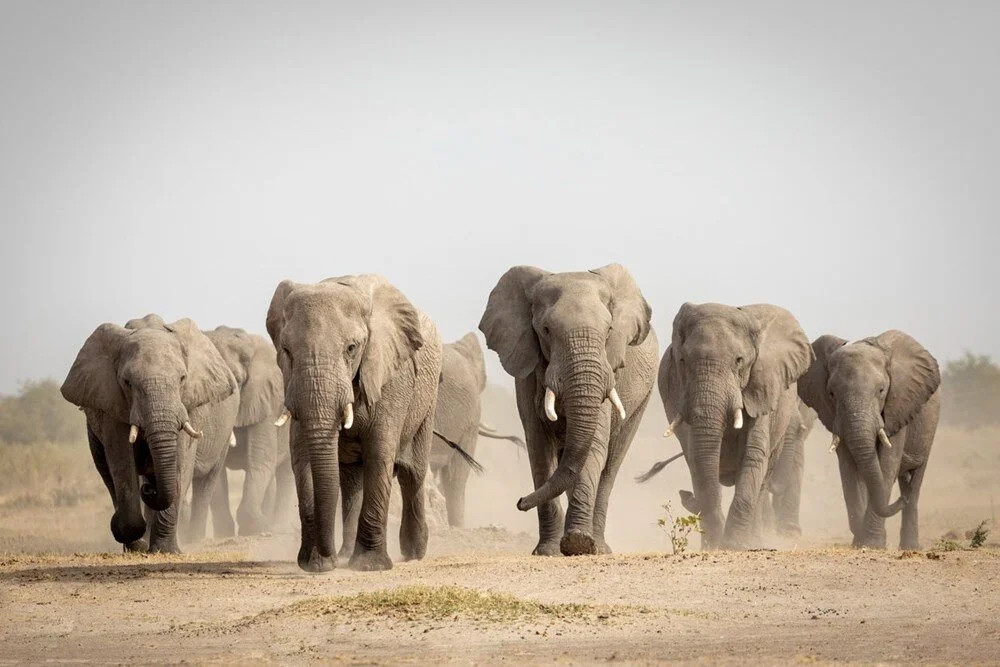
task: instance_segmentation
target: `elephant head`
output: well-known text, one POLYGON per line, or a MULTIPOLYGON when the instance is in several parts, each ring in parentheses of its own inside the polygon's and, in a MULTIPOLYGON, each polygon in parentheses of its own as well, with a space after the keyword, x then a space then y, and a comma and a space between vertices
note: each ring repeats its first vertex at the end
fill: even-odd
POLYGON ((235 426, 242 427, 277 418, 283 403, 283 384, 281 372, 276 362, 276 352, 271 343, 261 336, 249 334, 242 329, 220 326, 206 334, 215 346, 234 375, 240 391, 240 403, 235 426))
POLYGON ((719 506, 719 464, 723 435, 743 428, 744 414, 753 420, 773 411, 784 393, 809 366, 812 356, 808 340, 795 318, 781 307, 764 304, 735 307, 725 305, 684 303, 673 321, 672 341, 664 357, 666 383, 659 387, 673 425, 683 420, 690 428, 692 439, 688 457, 698 504, 707 510, 719 506))
POLYGON ((588 456, 604 400, 610 399, 622 411, 615 386, 615 371, 624 366, 627 346, 641 344, 649 334, 651 310, 629 272, 617 263, 591 271, 555 274, 530 266, 515 266, 504 274, 492 291, 479 327, 485 336, 488 347, 497 352, 504 369, 515 378, 524 379, 535 373, 544 389, 544 412, 547 419, 565 426, 564 449, 552 477, 534 492, 518 500, 518 508, 525 511, 556 497, 571 487, 588 456))
POLYGON ((851 343, 832 335, 821 336, 812 344, 816 359, 798 383, 798 392, 803 401, 816 411, 821 422, 834 436, 835 440, 845 443, 868 490, 869 505, 876 514, 885 518, 895 514, 907 500, 901 498, 889 506, 889 489, 885 485, 878 458, 879 448, 891 446, 891 438, 914 418, 938 388, 941 380, 938 364, 934 357, 914 339, 901 331, 891 330, 880 335, 851 343))
POLYGON ((61 388, 65 400, 84 408, 99 411, 122 423, 130 425, 129 442, 137 446, 147 445, 153 465, 155 480, 142 486, 141 495, 148 506, 159 511, 166 510, 178 497, 176 464, 178 432, 182 429, 194 439, 202 435, 191 423, 189 414, 199 406, 224 400, 236 390, 235 379, 210 341, 202 334, 191 320, 183 319, 168 325, 155 314, 132 320, 124 328, 110 323, 101 324, 89 337, 78 354, 61 388))
POLYGON ((300 284, 285 279, 275 290, 267 316, 267 330, 275 346, 284 381, 286 407, 297 424, 293 446, 308 451, 312 474, 316 525, 320 528, 315 545, 322 556, 329 557, 334 553, 332 531, 339 487, 338 451, 339 431, 351 429, 354 424, 355 402, 368 414, 373 414, 385 386, 404 363, 412 363, 415 354, 423 345, 419 314, 407 299, 381 276, 359 275, 327 279, 317 284, 300 284))

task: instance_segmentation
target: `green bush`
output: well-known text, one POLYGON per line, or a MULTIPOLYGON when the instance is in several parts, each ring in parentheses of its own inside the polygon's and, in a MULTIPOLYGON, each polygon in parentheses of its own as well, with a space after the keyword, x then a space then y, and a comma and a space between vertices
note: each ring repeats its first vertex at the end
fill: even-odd
POLYGON ((0 397, 0 442, 18 444, 41 442, 77 442, 85 438, 85 419, 77 408, 63 399, 59 391, 59 385, 51 380, 25 381, 16 395, 0 397))
POLYGON ((942 376, 942 420, 947 423, 964 428, 977 428, 991 425, 1000 424, 1000 366, 993 362, 989 356, 975 355, 967 351, 965 356, 958 360, 951 361, 946 364, 942 376))

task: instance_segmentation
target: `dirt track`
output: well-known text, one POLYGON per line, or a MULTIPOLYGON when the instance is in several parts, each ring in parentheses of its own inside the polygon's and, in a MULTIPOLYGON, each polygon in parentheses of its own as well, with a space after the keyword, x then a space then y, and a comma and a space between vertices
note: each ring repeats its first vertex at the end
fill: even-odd
MULTIPOLYGON (((209 552, 174 558, 118 555, 8 556, 0 564, 0 641, 3 659, 113 662, 174 661, 294 662, 333 659, 397 662, 504 660, 517 662, 636 660, 793 662, 839 660, 870 662, 998 662, 1000 652, 1000 550, 949 551, 932 560, 926 553, 875 552, 839 549, 670 556, 651 554, 574 558, 540 558, 497 551, 433 557, 419 563, 401 563, 387 573, 358 573, 342 569, 320 577, 303 574, 290 562, 246 559, 246 552, 282 548, 287 538, 260 541, 228 540, 209 552), (514 596, 475 602, 442 603, 438 598, 468 589, 514 596), (368 604, 363 593, 401 590, 402 606, 368 604)), ((450 532, 438 540, 444 546, 472 541, 523 549, 527 536, 489 530, 450 532)))

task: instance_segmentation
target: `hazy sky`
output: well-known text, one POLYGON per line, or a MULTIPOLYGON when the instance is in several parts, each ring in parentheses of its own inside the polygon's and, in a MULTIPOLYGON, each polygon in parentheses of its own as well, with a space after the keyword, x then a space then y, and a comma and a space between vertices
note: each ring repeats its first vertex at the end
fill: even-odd
MULTIPOLYGON (((509 265, 528 263, 552 270, 586 269, 617 261, 631 269, 650 303, 662 342, 681 302, 773 302, 793 310, 811 338, 829 332, 853 339, 894 327, 911 332, 944 361, 968 349, 1000 357, 997 248, 1000 231, 1000 2, 605 2, 375 3, 69 2, 0 0, 0 392, 14 391, 19 380, 49 375, 61 381, 84 338, 99 324, 157 312, 169 319, 192 316, 204 329, 224 323, 263 332, 266 308, 277 281, 362 272, 382 272, 433 318, 449 341, 476 327, 490 289, 509 265)), ((490 353, 491 374, 503 373, 490 353)))

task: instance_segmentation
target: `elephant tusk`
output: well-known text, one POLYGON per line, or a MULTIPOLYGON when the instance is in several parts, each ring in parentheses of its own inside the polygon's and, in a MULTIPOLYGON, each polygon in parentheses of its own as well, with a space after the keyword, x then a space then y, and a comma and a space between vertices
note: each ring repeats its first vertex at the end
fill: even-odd
POLYGON ((480 422, 479 428, 485 431, 490 432, 496 432, 496 427, 484 422, 480 422))
POLYGON ((828 451, 830 453, 834 453, 839 445, 840 443, 840 438, 835 433, 832 438, 832 442, 830 447, 828 451))
POLYGON ((230 436, 229 437, 229 445, 235 447, 237 444, 237 440, 235 434, 235 432, 231 432, 230 436))
POLYGON ((736 408, 734 412, 733 427, 734 429, 738 430, 742 429, 743 425, 743 412, 742 408, 736 408))
POLYGON ((622 421, 626 419, 626 412, 621 400, 615 387, 611 389, 609 393, 609 397, 612 403, 617 410, 622 421))
POLYGON ((130 444, 134 444, 138 437, 138 427, 133 423, 130 427, 128 440, 130 444))
POLYGON ((281 427, 285 425, 291 417, 290 413, 286 407, 274 423, 274 426, 281 427))
POLYGON ((668 426, 663 435, 664 438, 668 438, 673 435, 674 431, 681 422, 682 418, 681 414, 678 414, 673 421, 668 424, 668 426))
POLYGON ((878 437, 882 444, 888 448, 892 448, 893 446, 889 438, 885 432, 884 428, 881 428, 878 433, 878 437))
POLYGON ((547 418, 551 421, 554 422, 558 420, 558 416, 555 409, 555 395, 551 388, 546 387, 546 390, 544 398, 544 407, 547 418))
POLYGON ((203 432, 195 429, 190 423, 189 421, 185 421, 182 425, 182 429, 193 439, 199 439, 203 436, 203 432))
POLYGON ((354 416, 353 407, 353 403, 347 403, 343 411, 342 430, 349 430, 353 425, 354 416))

